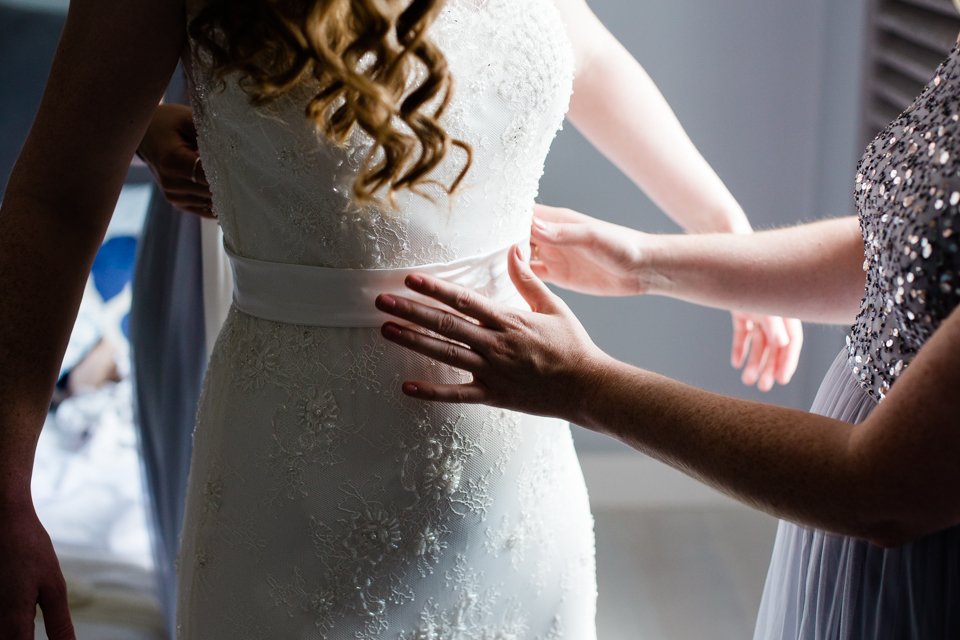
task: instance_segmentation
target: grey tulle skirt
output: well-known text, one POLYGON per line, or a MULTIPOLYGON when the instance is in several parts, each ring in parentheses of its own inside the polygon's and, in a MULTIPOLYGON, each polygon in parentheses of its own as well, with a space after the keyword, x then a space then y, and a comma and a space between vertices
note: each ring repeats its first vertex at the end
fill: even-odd
MULTIPOLYGON (((779 527, 756 626, 755 640, 877 640, 912 639, 935 640, 960 638, 960 527, 949 529, 898 548, 884 549, 862 540, 830 534, 781 521, 779 527)), ((855 423, 863 421, 877 404, 859 386, 848 367, 845 349, 839 355, 824 378, 812 408, 812 412, 855 423)))

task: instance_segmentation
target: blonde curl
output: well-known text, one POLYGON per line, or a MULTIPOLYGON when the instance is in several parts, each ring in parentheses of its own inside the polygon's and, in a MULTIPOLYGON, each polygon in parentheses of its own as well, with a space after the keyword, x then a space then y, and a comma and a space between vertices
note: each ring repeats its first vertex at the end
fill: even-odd
POLYGON ((453 94, 454 82, 443 53, 426 34, 444 6, 446 0, 287 0, 211 0, 190 23, 190 35, 218 80, 235 73, 254 105, 264 104, 283 96, 309 78, 315 81, 316 92, 305 106, 305 114, 332 143, 344 146, 357 126, 373 141, 352 188, 358 202, 373 202, 382 191, 392 203, 397 192, 404 189, 422 193, 419 186, 438 183, 429 177, 455 146, 466 152, 463 166, 450 184, 440 185, 448 194, 456 190, 472 163, 472 147, 450 136, 439 122, 453 94), (413 77, 424 78, 411 85, 413 77))

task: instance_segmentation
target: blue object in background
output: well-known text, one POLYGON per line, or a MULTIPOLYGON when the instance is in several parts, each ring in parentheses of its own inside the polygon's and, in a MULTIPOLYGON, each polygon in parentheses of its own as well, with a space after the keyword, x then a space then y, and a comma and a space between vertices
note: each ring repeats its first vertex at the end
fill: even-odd
POLYGON ((137 239, 131 236, 117 236, 106 241, 99 250, 92 266, 91 273, 95 287, 103 300, 107 302, 123 291, 132 278, 137 246, 137 239))

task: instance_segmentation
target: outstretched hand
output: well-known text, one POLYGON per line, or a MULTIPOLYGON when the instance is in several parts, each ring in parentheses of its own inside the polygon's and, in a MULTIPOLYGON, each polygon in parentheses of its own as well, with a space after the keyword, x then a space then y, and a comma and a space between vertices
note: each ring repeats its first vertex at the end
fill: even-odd
MULTIPOLYGON (((570 290, 599 296, 623 296, 640 295, 650 292, 655 270, 650 265, 658 237, 597 219, 569 209, 536 205, 531 230, 532 270, 544 280, 570 290)), ((768 391, 777 383, 787 385, 796 371, 803 342, 803 332, 800 320, 733 312, 733 343, 731 353, 731 365, 742 370, 741 379, 748 386, 756 385, 761 391, 768 391)))
POLYGON ((33 640, 35 636, 35 617, 38 604, 43 614, 46 635, 51 640, 76 640, 68 608, 66 586, 51 542, 32 506, 21 507, 3 507, 0 516, 3 525, 0 529, 0 574, 4 579, 4 587, 0 592, 0 629, 5 640, 33 640))
POLYGON ((212 208, 212 198, 197 147, 197 135, 192 117, 192 110, 185 105, 163 104, 158 106, 138 149, 139 154, 148 166, 165 198, 176 208, 207 218, 215 218, 212 208))
POLYGON ((574 419, 578 406, 576 387, 601 376, 606 355, 596 347, 570 309, 536 276, 522 256, 518 245, 509 251, 509 274, 515 286, 530 307, 528 311, 499 304, 457 285, 424 275, 409 275, 405 283, 411 290, 442 303, 446 310, 427 305, 402 296, 380 295, 375 302, 379 309, 415 326, 386 322, 381 329, 384 337, 393 342, 473 375, 473 381, 463 384, 437 384, 419 379, 403 383, 403 393, 420 399, 455 403, 480 403, 536 414, 574 419))

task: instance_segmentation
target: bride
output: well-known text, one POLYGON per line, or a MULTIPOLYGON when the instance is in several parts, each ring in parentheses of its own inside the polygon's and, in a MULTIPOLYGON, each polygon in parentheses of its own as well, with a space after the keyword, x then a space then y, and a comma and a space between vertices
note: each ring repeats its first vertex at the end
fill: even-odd
MULTIPOLYGON (((9 185, 0 217, 0 394, 0 576, 0 627, 16 638, 31 638, 35 605, 40 604, 50 638, 73 638, 63 582, 53 550, 31 504, 29 485, 36 439, 87 269, 106 225, 126 167, 178 58, 189 62, 199 142, 235 276, 234 304, 213 352, 200 408, 179 568, 180 638, 594 638, 595 588, 592 523, 583 481, 566 426, 553 420, 475 405, 425 406, 398 393, 399 381, 431 372, 442 381, 460 382, 459 372, 381 341, 373 297, 383 291, 399 292, 414 267, 508 303, 521 304, 505 270, 507 248, 526 236, 545 156, 569 105, 571 120, 688 230, 750 231, 740 208, 690 143, 651 81, 580 0, 478 0, 207 2, 74 0, 43 103, 9 185)), ((790 378, 800 338, 795 323, 761 317, 747 378, 764 386, 790 378)))

